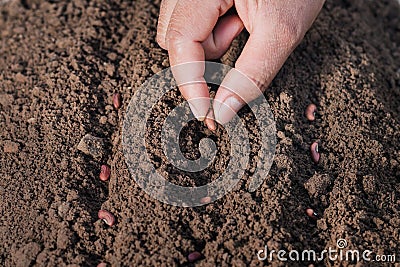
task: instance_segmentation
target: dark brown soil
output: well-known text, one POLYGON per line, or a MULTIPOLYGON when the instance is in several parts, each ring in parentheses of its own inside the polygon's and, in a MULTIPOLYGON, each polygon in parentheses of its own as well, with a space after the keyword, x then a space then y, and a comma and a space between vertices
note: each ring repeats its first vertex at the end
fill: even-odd
MULTIPOLYGON (((317 21, 282 69, 265 94, 275 115, 277 126, 277 145, 274 163, 266 180, 258 190, 251 194, 242 186, 213 204, 196 208, 180 208, 161 203, 150 197, 135 184, 125 163, 121 145, 121 132, 125 109, 136 89, 154 73, 169 66, 167 54, 154 42, 159 2, 143 1, 66 1, 14 0, 0 5, 0 193, 0 266, 95 266, 102 261, 115 266, 190 266, 186 255, 199 250, 205 257, 193 265, 202 266, 257 266, 265 264, 279 265, 279 261, 259 262, 256 253, 266 245, 271 249, 321 250, 336 246, 337 238, 347 239, 349 249, 372 250, 376 254, 395 254, 400 259, 400 7, 396 0, 370 1, 344 0, 327 3, 317 21), (87 134, 100 138, 101 150, 94 158, 77 149, 79 142, 87 134), (111 228, 97 218, 98 209, 107 209, 115 215, 117 222, 111 228), (319 139, 321 158, 319 164, 314 164, 309 154, 309 145, 319 139), (308 123, 303 112, 311 102, 318 106, 317 120, 308 123), (110 181, 102 182, 98 177, 102 164, 109 164, 112 170, 110 181), (115 91, 122 94, 122 108, 116 111, 112 104, 115 91), (309 206, 319 214, 317 222, 307 217, 305 210, 309 206)), ((222 61, 232 65, 246 37, 242 34, 222 61)), ((187 136, 209 135, 201 124, 194 123, 187 126, 187 136)), ((355 262, 325 261, 314 265, 355 265, 355 262)), ((197 153, 197 147, 182 149, 190 153, 197 153)), ((281 265, 306 265, 310 262, 286 263, 281 265)), ((199 176, 200 181, 206 181, 208 177, 199 176)), ((156 125, 148 131, 158 131, 156 125)), ((218 141, 220 131, 213 137, 218 141)))

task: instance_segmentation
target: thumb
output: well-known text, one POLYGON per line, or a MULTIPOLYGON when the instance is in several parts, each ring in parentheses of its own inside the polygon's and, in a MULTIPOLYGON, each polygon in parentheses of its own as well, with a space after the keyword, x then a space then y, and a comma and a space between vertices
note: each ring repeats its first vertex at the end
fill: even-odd
POLYGON ((224 124, 230 121, 243 106, 260 96, 278 72, 288 57, 301 39, 297 33, 290 34, 274 30, 269 30, 264 28, 259 30, 255 29, 251 34, 241 54, 236 63, 235 68, 228 72, 216 94, 213 109, 214 107, 215 118, 219 123, 224 124))

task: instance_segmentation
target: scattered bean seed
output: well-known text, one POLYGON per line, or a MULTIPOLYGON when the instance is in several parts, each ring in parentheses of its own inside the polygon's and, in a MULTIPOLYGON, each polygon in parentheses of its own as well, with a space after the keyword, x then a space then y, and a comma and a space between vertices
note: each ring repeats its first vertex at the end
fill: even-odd
POLYGON ((200 252, 194 251, 196 252, 193 252, 188 255, 188 259, 190 262, 194 262, 202 258, 202 254, 200 252))
POLYGON ((100 263, 96 266, 99 267, 107 267, 107 264, 102 262, 103 263, 100 263))
POLYGON ((205 204, 212 202, 211 201, 211 197, 207 196, 205 197, 204 197, 200 199, 200 203, 205 204))
POLYGON ((121 97, 120 93, 115 93, 113 96, 113 104, 116 109, 119 109, 121 106, 121 97))
POLYGON ((99 210, 98 214, 98 218, 103 220, 107 225, 112 226, 115 224, 115 216, 114 218, 113 214, 106 210, 99 210))
POLYGON ((107 181, 109 179, 111 172, 110 167, 107 165, 102 165, 101 167, 101 171, 99 176, 100 180, 105 181, 107 181))
POLYGON ((314 220, 317 220, 318 215, 313 209, 309 208, 307 208, 306 211, 307 216, 308 216, 314 220))
POLYGON ((318 143, 316 142, 314 142, 310 147, 311 156, 314 162, 317 163, 318 163, 320 159, 320 155, 318 151, 318 143))
POLYGON ((306 118, 310 121, 314 121, 315 119, 315 113, 317 109, 316 105, 315 104, 311 104, 307 106, 305 113, 306 118))
POLYGON ((211 131, 215 131, 216 129, 216 123, 214 119, 215 117, 213 110, 214 109, 210 109, 206 116, 206 117, 204 121, 206 125, 211 131))

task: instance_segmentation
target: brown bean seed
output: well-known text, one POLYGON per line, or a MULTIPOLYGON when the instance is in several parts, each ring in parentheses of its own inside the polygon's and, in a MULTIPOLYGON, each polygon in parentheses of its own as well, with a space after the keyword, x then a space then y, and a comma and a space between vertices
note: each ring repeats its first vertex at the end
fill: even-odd
POLYGON ((191 253, 188 255, 188 259, 191 263, 192 262, 196 261, 202 258, 202 254, 199 252, 196 251, 191 253))
POLYGON ((311 156, 314 162, 317 163, 318 163, 320 159, 320 155, 318 151, 318 143, 316 142, 314 142, 310 147, 311 156))
POLYGON ((100 263, 96 266, 99 267, 107 267, 107 264, 102 262, 103 263, 100 263))
POLYGON ((116 109, 119 109, 121 106, 121 97, 120 93, 115 93, 113 96, 113 104, 116 109))
POLYGON ((115 224, 115 216, 114 218, 113 214, 106 210, 99 210, 98 214, 98 218, 103 220, 107 225, 112 226, 115 224))
POLYGON ((318 220, 317 219, 318 214, 312 209, 311 208, 307 208, 306 211, 307 216, 308 216, 314 220, 318 220))
POLYGON ((101 167, 101 171, 99 176, 100 180, 105 181, 107 181, 109 179, 111 172, 110 167, 106 165, 102 165, 101 167))
POLYGON ((211 108, 207 114, 205 119, 204 121, 206 125, 211 131, 215 131, 216 129, 216 125, 214 112, 212 108, 211 108))
POLYGON ((207 196, 202 198, 201 197, 200 202, 202 204, 206 204, 211 202, 211 197, 207 196))
POLYGON ((311 104, 307 106, 305 113, 306 118, 310 121, 314 121, 315 119, 315 113, 317 109, 316 105, 315 104, 311 104))

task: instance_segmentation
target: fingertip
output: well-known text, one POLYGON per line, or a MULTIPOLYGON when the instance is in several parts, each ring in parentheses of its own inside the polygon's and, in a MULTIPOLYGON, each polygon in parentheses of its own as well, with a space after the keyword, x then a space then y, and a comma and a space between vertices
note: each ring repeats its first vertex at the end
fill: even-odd
POLYGON ((246 75, 242 72, 235 68, 229 71, 225 77, 218 90, 214 100, 214 107, 215 117, 217 121, 222 124, 228 123, 237 113, 241 108, 255 99, 260 96, 262 92, 253 80, 246 75))
POLYGON ((192 112, 196 119, 200 121, 204 121, 206 119, 208 111, 209 111, 210 107, 210 102, 209 97, 190 97, 192 98, 187 98, 188 103, 192 112))
POLYGON ((157 33, 156 37, 156 41, 157 43, 162 49, 167 50, 167 49, 165 41, 165 35, 164 35, 157 33))
POLYGON ((223 125, 231 121, 233 118, 241 108, 245 105, 244 101, 240 99, 241 98, 231 92, 230 93, 230 94, 221 101, 219 99, 215 99, 214 101, 215 113, 215 120, 219 123, 223 125))
POLYGON ((193 101, 197 103, 196 104, 192 103, 193 102, 189 100, 189 105, 192 112, 195 117, 198 121, 204 121, 206 118, 206 112, 207 114, 206 107, 202 105, 206 104, 205 103, 201 103, 198 101, 193 101))
POLYGON ((204 61, 193 61, 185 63, 172 66, 171 70, 174 77, 181 93, 183 97, 187 100, 194 116, 200 121, 204 120, 209 110, 210 106, 210 99, 209 90, 206 82, 203 76, 204 75, 205 63, 204 61))

